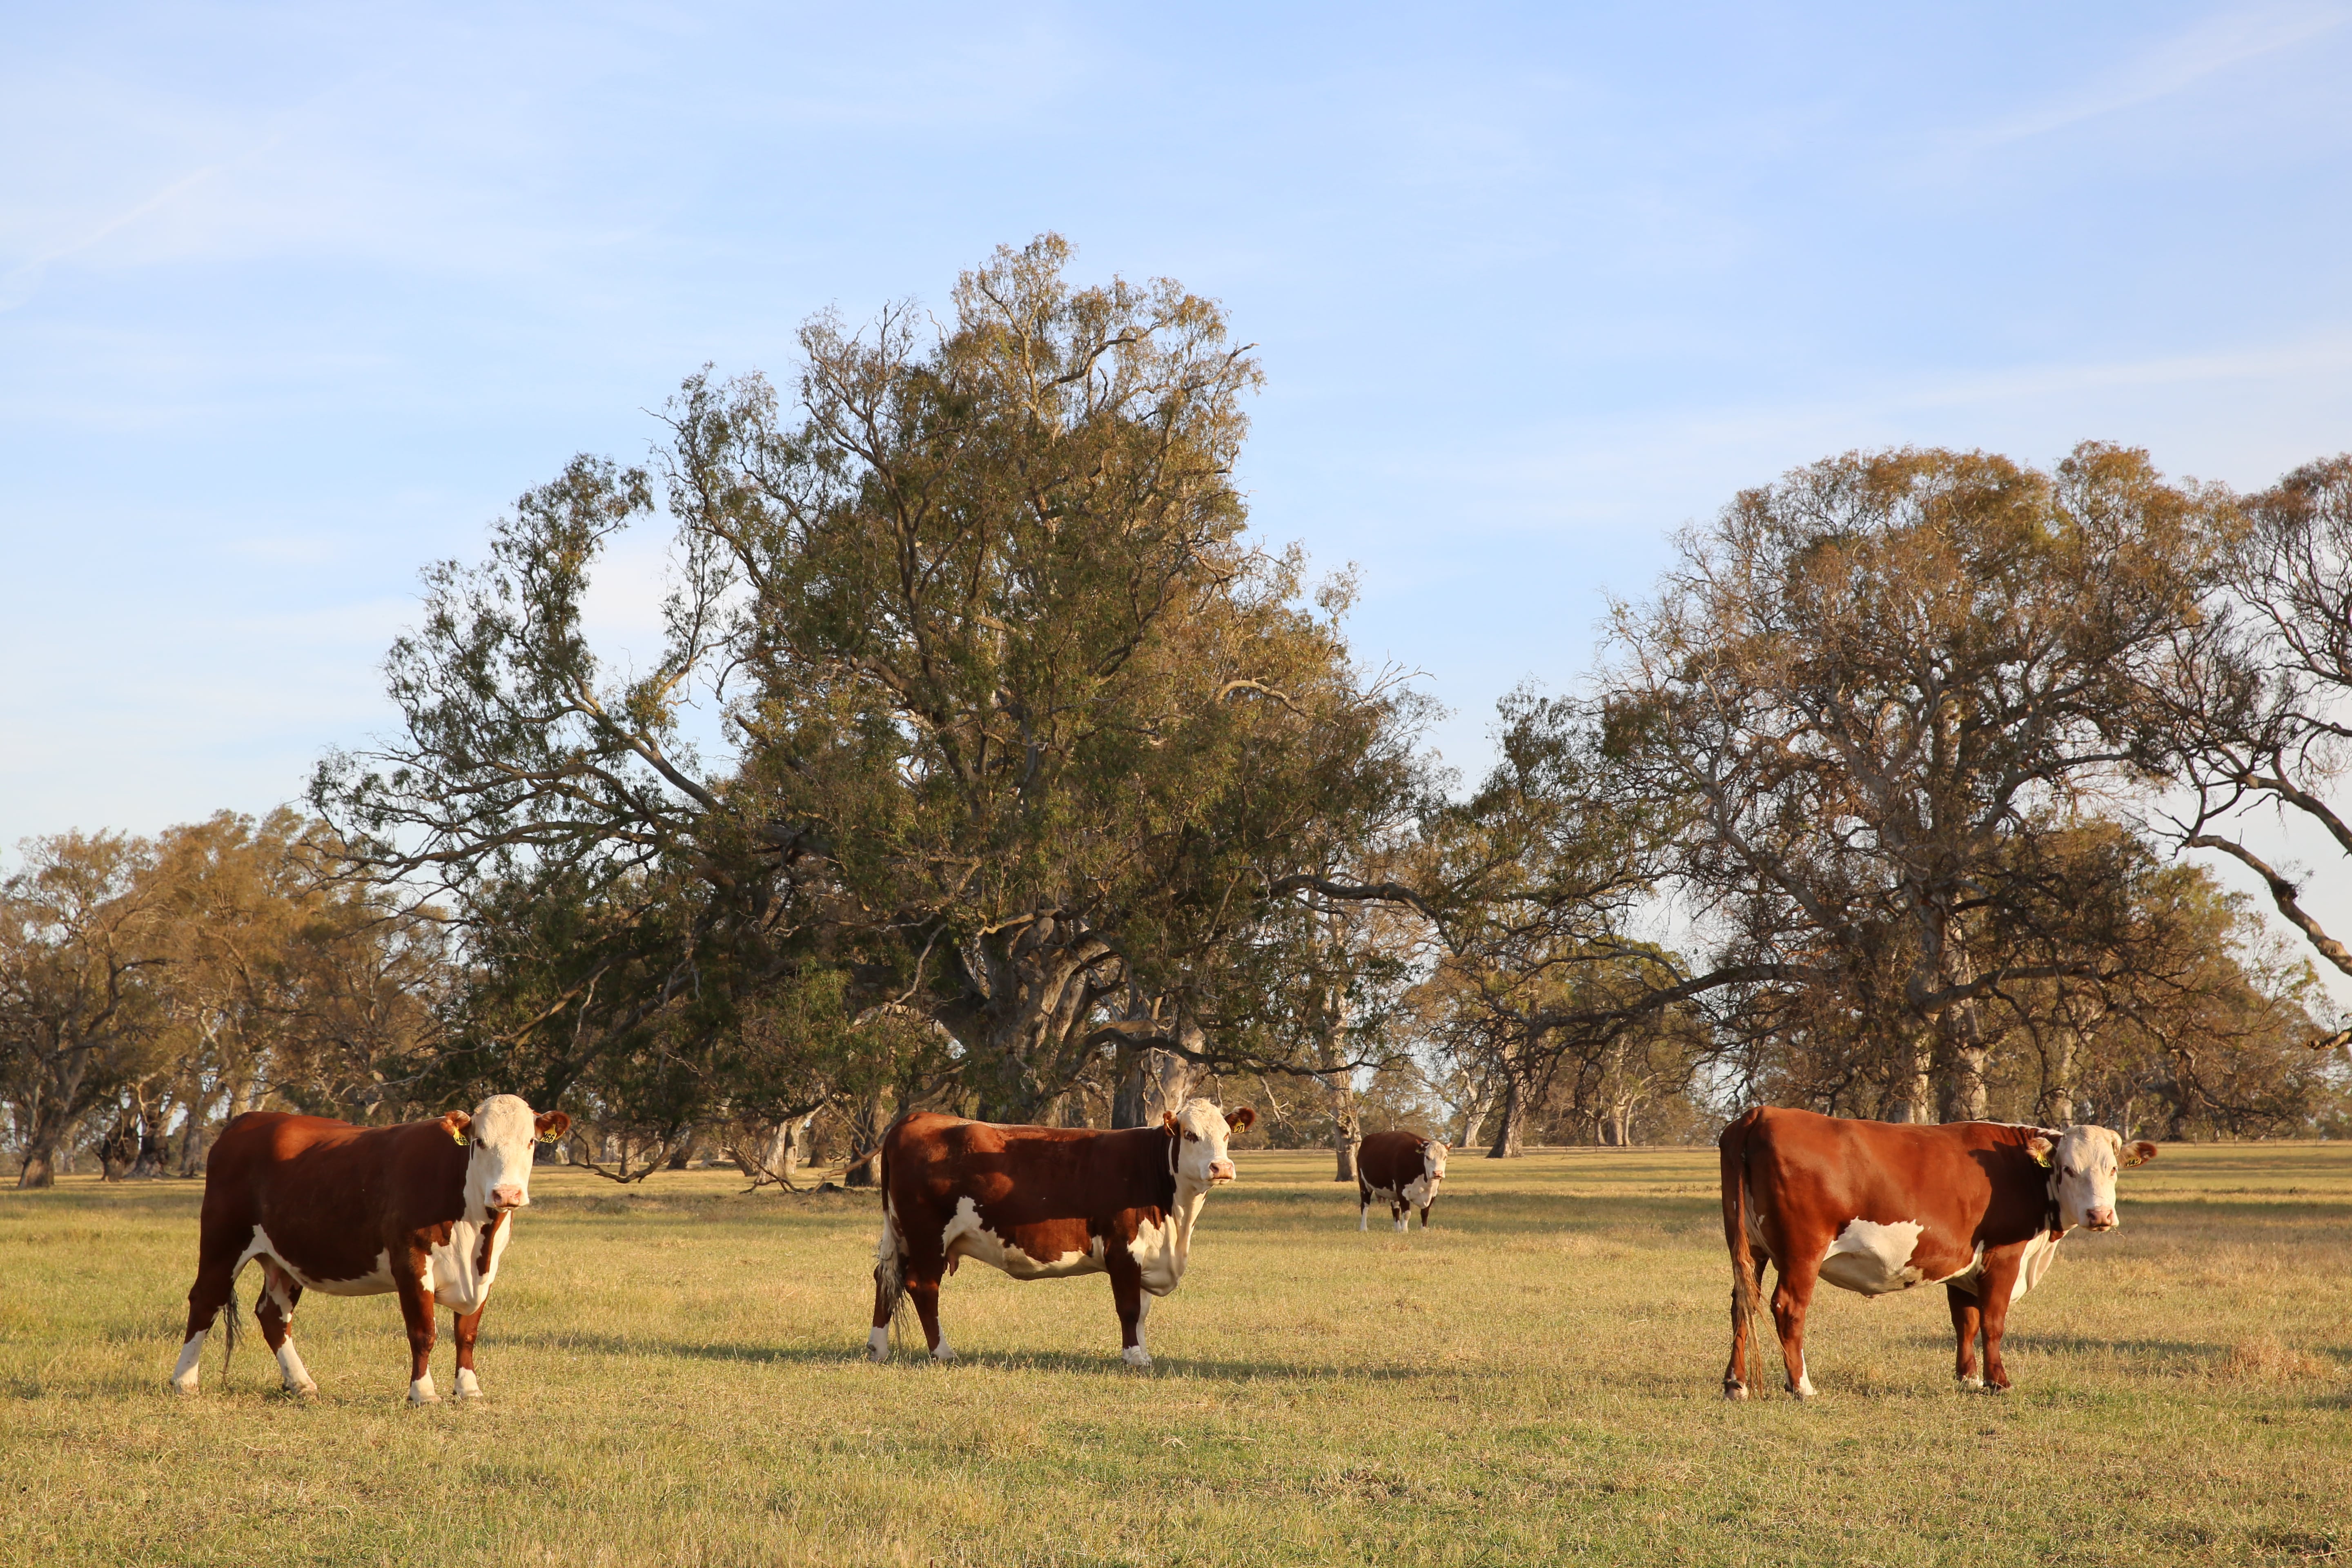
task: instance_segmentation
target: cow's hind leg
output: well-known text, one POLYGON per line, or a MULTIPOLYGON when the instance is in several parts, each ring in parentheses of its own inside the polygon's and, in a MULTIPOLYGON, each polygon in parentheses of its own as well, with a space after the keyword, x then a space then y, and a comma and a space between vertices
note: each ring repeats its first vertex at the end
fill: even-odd
POLYGON ((440 1402, 429 1372, 429 1363, 436 1338, 436 1303, 425 1286, 425 1256, 420 1251, 394 1265, 394 1285, 403 1313, 412 1354, 412 1377, 408 1395, 410 1405, 423 1405, 440 1402))
POLYGON ((1360 1232, 1368 1231, 1369 1224, 1369 1213, 1372 1195, 1369 1187, 1360 1184, 1360 1232))
POLYGON ((262 1258, 264 1288, 255 1312, 266 1342, 277 1359, 285 1391, 300 1395, 314 1395, 319 1391, 290 1339, 290 1321, 303 1288, 272 1259, 262 1258))
POLYGON ((482 1313, 485 1308, 477 1308, 473 1312, 455 1316, 453 1335, 456 1348, 457 1369, 454 1381, 456 1396, 464 1399, 475 1399, 483 1396, 475 1365, 475 1351, 482 1313))
POLYGON ((1765 1268, 1771 1263, 1770 1255, 1760 1248, 1752 1248, 1749 1266, 1753 1272, 1751 1288, 1744 1289, 1735 1281, 1730 1303, 1732 1333, 1730 1357, 1722 1381, 1726 1399, 1743 1400, 1748 1397, 1748 1363, 1752 1353, 1750 1339, 1756 1305, 1765 1268))
POLYGON ((1143 1326, 1150 1307, 1150 1298, 1142 1290, 1139 1266, 1123 1249, 1110 1253, 1107 1262, 1122 1335, 1122 1360, 1128 1366, 1139 1370, 1150 1368, 1151 1361, 1143 1339, 1143 1326))
POLYGON ((1962 1386, 1972 1389, 1983 1389, 1985 1380, 1979 1370, 1977 1346, 1981 1326, 1981 1308, 1977 1295, 1956 1286, 1947 1285, 1948 1302, 1957 1341, 1955 1378, 1962 1386))
POLYGON ((239 1319, 235 1298, 236 1277, 244 1256, 249 1231, 232 1232, 223 1226, 206 1226, 200 1234, 199 1268, 187 1297, 189 1303, 183 1348, 169 1384, 183 1394, 196 1393, 199 1384, 201 1354, 210 1331, 225 1307, 228 1313, 224 1331, 227 1349, 233 1351, 238 1335, 239 1319))
POLYGON ((1792 1246, 1782 1252, 1771 1305, 1783 1357, 1787 1391, 1799 1399, 1811 1398, 1817 1392, 1810 1381, 1803 1347, 1804 1325, 1810 1303, 1818 1281, 1818 1260, 1827 1243, 1819 1248, 1802 1249, 1792 1246), (1813 1258, 1811 1265, 1790 1262, 1791 1254, 1797 1258, 1813 1258))

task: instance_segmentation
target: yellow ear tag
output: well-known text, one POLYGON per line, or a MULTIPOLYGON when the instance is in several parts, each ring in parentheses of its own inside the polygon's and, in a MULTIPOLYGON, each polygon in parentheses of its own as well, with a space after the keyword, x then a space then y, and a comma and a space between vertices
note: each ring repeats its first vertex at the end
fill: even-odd
POLYGON ((453 1142, 462 1147, 466 1141, 464 1131, 452 1126, 449 1130, 453 1142))
POLYGON ((559 1135, 556 1131, 549 1131, 538 1133, 538 1141, 543 1143, 552 1143, 558 1141, 559 1135))
POLYGON ((2029 1150, 2030 1154, 2037 1164, 2046 1169, 2052 1167, 2053 1160, 2051 1152, 2045 1150, 2038 1151, 2029 1150))

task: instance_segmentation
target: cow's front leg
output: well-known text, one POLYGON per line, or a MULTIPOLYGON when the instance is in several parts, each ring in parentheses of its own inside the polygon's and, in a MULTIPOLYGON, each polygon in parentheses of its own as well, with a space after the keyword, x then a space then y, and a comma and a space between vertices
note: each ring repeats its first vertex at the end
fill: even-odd
POLYGON ((273 1261, 266 1258, 262 1261, 264 1288, 256 1314, 266 1341, 276 1357, 281 1372, 282 1385, 287 1392, 305 1396, 317 1394, 317 1387, 290 1340, 290 1321, 303 1288, 273 1261))
POLYGON ((1424 1231, 1429 1227, 1429 1217, 1430 1210, 1433 1204, 1433 1196, 1429 1202, 1423 1205, 1420 1209, 1420 1215, 1424 1231))
POLYGON ((1979 1281, 1979 1297, 1984 1348, 1985 1385, 1989 1393, 2004 1393, 2011 1386, 2005 1370, 2000 1349, 2007 1314, 2022 1260, 2021 1248, 1998 1261, 1989 1256, 1979 1281))
POLYGON ((426 1254, 419 1248, 394 1266, 394 1285, 406 1327, 412 1355, 412 1378, 407 1400, 413 1406, 439 1403, 428 1366, 436 1338, 436 1305, 427 1286, 429 1262, 426 1254))
POLYGON ((1981 1325, 1981 1310, 1979 1298, 1973 1293, 1956 1285, 1947 1285, 1948 1301, 1957 1342, 1955 1377, 1959 1385, 1972 1389, 1983 1389, 1984 1381, 1978 1365, 1977 1343, 1981 1325))
POLYGON ((455 1378, 455 1394, 461 1399, 475 1399, 482 1396, 475 1364, 475 1348, 485 1304, 470 1313, 457 1315, 454 1321, 457 1368, 455 1378))
POLYGON ((1148 1370, 1152 1363, 1144 1342, 1143 1325, 1150 1310, 1150 1298, 1141 1289, 1140 1267, 1122 1250, 1112 1252, 1107 1261, 1122 1334, 1122 1360, 1129 1367, 1148 1370))
POLYGON ((1818 1259, 1826 1247, 1826 1242, 1821 1247, 1794 1251, 1794 1257, 1814 1258, 1812 1265, 1790 1264, 1789 1252, 1783 1251, 1772 1300, 1773 1313, 1783 1356, 1787 1391, 1799 1399, 1811 1399, 1817 1392, 1809 1376, 1803 1347, 1804 1326, 1810 1302, 1818 1282, 1818 1259))
POLYGON ((906 1293, 913 1303, 933 1360, 944 1363, 957 1360, 956 1353, 945 1338, 940 1323, 938 1310, 939 1279, 909 1278, 906 1285, 906 1293))
POLYGON ((1391 1201, 1391 1215, 1394 1230, 1399 1233, 1404 1233, 1409 1227, 1410 1201, 1401 1195, 1391 1201))
POLYGON ((1371 1201, 1371 1194, 1369 1188, 1360 1186, 1360 1232, 1368 1231, 1369 1224, 1369 1212, 1371 1201))

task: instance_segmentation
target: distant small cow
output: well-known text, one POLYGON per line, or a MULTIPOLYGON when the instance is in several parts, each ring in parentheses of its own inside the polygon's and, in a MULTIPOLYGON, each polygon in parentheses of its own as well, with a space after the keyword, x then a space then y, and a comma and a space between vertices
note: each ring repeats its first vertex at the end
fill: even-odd
POLYGON ((1228 1138, 1255 1121, 1246 1106, 1227 1112, 1205 1099, 1194 1099, 1154 1127, 1108 1131, 979 1122, 932 1113, 911 1114, 893 1125, 883 1140, 880 1161, 885 1221, 877 1248, 876 1293, 868 1354, 877 1363, 889 1360, 889 1325, 902 1300, 910 1298, 935 1360, 956 1359, 938 1322, 938 1290, 942 1277, 968 1257, 1024 1280, 1104 1272, 1110 1277, 1127 1363, 1150 1367, 1141 1331, 1152 1299, 1173 1291, 1185 1270, 1196 1219, 1211 1188, 1235 1179, 1228 1138))
POLYGON ((1763 1264, 1777 1264, 1778 1279, 1770 1300, 1790 1393, 1802 1399, 1813 1395, 1802 1343, 1807 1312, 1819 1280, 1871 1297, 1927 1284, 1944 1284, 1958 1343, 1955 1375, 1967 1387, 2009 1388, 2000 1352, 2007 1311, 2044 1277, 2065 1234, 2078 1225, 2095 1232, 2115 1229, 2116 1173, 2156 1157, 2158 1147, 2091 1124, 2058 1130, 1985 1122, 1917 1126, 1833 1118, 1801 1110, 1762 1108, 1734 1120, 1719 1139, 1723 1223, 1734 1275, 1731 1356, 1723 1379, 1727 1398, 1747 1398, 1750 1316, 1757 1306, 1763 1264), (1976 1343, 1980 1333, 1985 1355, 1979 1372, 1976 1343))
POLYGON ((1445 1173, 1448 1145, 1403 1130, 1373 1133, 1360 1143, 1357 1159, 1360 1194, 1360 1231, 1368 1229, 1370 1207, 1376 1197, 1389 1202, 1396 1231, 1407 1230, 1409 1211, 1417 1206, 1424 1230, 1429 1226, 1429 1211, 1445 1173))
POLYGON ((534 1139, 560 1137, 571 1124, 563 1112, 535 1114, 519 1096, 499 1095, 436 1120, 369 1130, 325 1118, 255 1111, 237 1117, 224 1130, 209 1154, 200 1223, 199 1268, 189 1296, 186 1338, 171 1384, 184 1394, 197 1390, 202 1349, 216 1316, 226 1307, 228 1343, 236 1338, 236 1278, 248 1261, 261 1260, 265 1287, 256 1313, 289 1392, 312 1395, 317 1388, 290 1341, 290 1318, 305 1289, 342 1296, 396 1293, 412 1348, 411 1405, 438 1402, 429 1371, 436 1303, 455 1311, 457 1397, 480 1395, 473 1356, 481 1314, 512 1229, 509 1215, 528 1204, 534 1139))

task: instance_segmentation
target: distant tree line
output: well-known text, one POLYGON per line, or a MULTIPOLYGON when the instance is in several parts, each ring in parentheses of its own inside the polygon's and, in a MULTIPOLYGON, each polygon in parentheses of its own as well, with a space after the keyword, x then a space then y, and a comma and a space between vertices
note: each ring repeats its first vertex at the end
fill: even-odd
POLYGON ((567 1156, 624 1181, 701 1156, 778 1183, 819 1158, 866 1176, 888 1120, 916 1104, 1067 1125, 1141 1125, 1208 1081, 1250 1086, 1276 1142, 1328 1145, 1343 1177, 1363 1130, 1409 1121, 1506 1156, 1540 1141, 1619 1144, 1698 1136, 1757 1100, 1894 1120, 2093 1120, 2169 1138, 2334 1133, 2346 1110, 2336 1018, 2312 961, 2352 975, 2352 952, 2242 834, 2253 812, 2291 814, 2352 854, 2329 795, 2352 735, 2352 457, 2308 466, 2256 496, 2164 479, 2139 451, 2087 444, 2047 473, 1977 452, 1858 453, 1798 470, 1684 533, 1654 595, 1613 605, 1607 658, 1586 690, 1506 700, 1493 771, 1457 792, 1420 743, 1433 705, 1403 673, 1360 666, 1342 633, 1354 588, 1254 542, 1234 473, 1259 370, 1214 305, 1169 282, 1074 287, 1053 236, 964 276, 945 328, 896 307, 862 332, 817 318, 789 398, 758 377, 687 380, 646 467, 581 457, 495 525, 486 561, 434 567, 423 622, 388 658, 396 732, 320 767, 304 814, 31 842, 0 895, 0 1131, 30 1185, 79 1156, 115 1174, 194 1173, 225 1118, 260 1104, 384 1121, 508 1089, 577 1119, 567 1156), (623 668, 589 645, 583 608, 601 552, 619 531, 657 518, 675 531, 664 641, 623 668), (2218 854, 2258 875, 2302 947, 2291 950, 2206 869, 2218 854))

